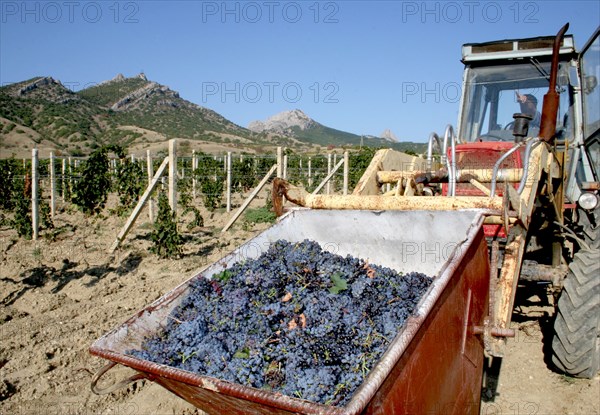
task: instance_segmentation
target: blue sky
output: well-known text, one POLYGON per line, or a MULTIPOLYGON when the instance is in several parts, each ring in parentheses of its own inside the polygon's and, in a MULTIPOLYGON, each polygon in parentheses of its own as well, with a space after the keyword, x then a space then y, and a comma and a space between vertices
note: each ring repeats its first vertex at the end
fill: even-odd
POLYGON ((52 76, 75 90, 109 79, 120 73, 130 78, 143 70, 148 78, 178 91, 183 98, 212 109, 241 126, 285 110, 298 108, 325 125, 352 133, 377 135, 389 128, 403 141, 425 141, 431 131, 442 132, 447 123, 456 124, 462 69, 460 56, 462 43, 554 34, 568 21, 577 46, 581 47, 600 23, 600 2, 596 0, 582 1, 313 1, 52 1, 30 2, 0 0, 0 84, 4 85, 38 76, 52 76))

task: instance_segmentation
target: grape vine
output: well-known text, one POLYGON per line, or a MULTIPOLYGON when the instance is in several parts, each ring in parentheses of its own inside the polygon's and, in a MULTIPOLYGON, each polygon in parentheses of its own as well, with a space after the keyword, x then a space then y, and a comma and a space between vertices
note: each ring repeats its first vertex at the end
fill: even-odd
POLYGON ((194 174, 199 182, 203 197, 204 205, 209 211, 213 211, 221 205, 225 180, 225 172, 224 174, 222 163, 205 154, 202 158, 202 167, 195 170, 194 174))
POLYGON ((106 146, 95 150, 83 164, 81 171, 81 176, 75 183, 73 187, 72 201, 77 206, 87 215, 93 215, 97 214, 104 208, 111 185, 109 166, 108 152, 111 150, 121 157, 124 151, 118 146, 106 146))
POLYGON ((140 165, 128 158, 122 158, 117 166, 116 177, 116 189, 119 196, 119 206, 117 209, 117 213, 124 213, 130 210, 134 207, 142 193, 144 188, 144 175, 140 165))
POLYGON ((149 250, 162 258, 169 258, 178 257, 181 253, 181 247, 183 240, 181 236, 178 232, 174 214, 170 208, 167 196, 162 191, 158 198, 158 211, 156 220, 154 224, 154 230, 149 236, 154 245, 149 250))

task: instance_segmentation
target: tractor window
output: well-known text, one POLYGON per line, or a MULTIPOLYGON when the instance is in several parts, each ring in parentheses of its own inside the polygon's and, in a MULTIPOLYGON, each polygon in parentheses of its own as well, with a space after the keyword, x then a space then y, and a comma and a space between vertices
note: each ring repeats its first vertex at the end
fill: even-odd
MULTIPOLYGON (((460 123, 460 139, 469 142, 480 140, 485 141, 512 141, 513 113, 529 113, 533 119, 530 124, 529 135, 534 137, 539 131, 543 96, 547 92, 550 66, 549 62, 532 61, 527 63, 473 67, 467 69, 465 89, 465 96, 460 123)), ((569 108, 568 91, 566 87, 560 87, 561 96, 557 129, 560 129, 567 120, 566 114, 569 108)), ((568 85, 566 65, 561 64, 558 79, 558 85, 568 85)))
POLYGON ((600 77, 600 33, 597 32, 584 48, 580 58, 581 83, 582 91, 583 117, 583 128, 585 144, 588 154, 591 159, 591 163, 597 177, 600 177, 600 88, 597 83, 600 77))

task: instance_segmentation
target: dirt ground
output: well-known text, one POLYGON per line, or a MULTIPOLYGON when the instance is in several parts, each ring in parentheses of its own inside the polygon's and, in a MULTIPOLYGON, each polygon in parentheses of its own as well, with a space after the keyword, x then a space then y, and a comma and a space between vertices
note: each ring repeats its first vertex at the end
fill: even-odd
MULTIPOLYGON (((108 362, 89 355, 88 348, 98 338, 194 274, 196 270, 215 261, 267 226, 263 224, 251 227, 235 224, 232 231, 221 235, 220 230, 230 216, 204 212, 205 227, 184 232, 186 242, 182 258, 175 260, 161 260, 149 252, 151 224, 144 213, 120 250, 112 257, 106 253, 127 218, 111 216, 107 210, 102 218, 88 219, 72 208, 60 204, 53 239, 45 231, 36 242, 19 239, 15 231, 3 227, 0 232, 0 414, 111 414, 122 415, 161 414, 197 414, 201 412, 161 387, 147 381, 139 381, 110 395, 96 396, 90 390, 91 375, 108 362)), ((547 345, 550 307, 542 303, 539 292, 523 290, 518 300, 514 318, 518 336, 508 342, 507 354, 500 367, 493 363, 482 400, 481 414, 600 414, 600 376, 590 380, 572 379, 550 371, 542 350, 547 345)), ((132 375, 128 368, 115 368, 107 374, 103 386, 132 375)), ((263 199, 256 201, 257 206, 265 203, 263 199)))

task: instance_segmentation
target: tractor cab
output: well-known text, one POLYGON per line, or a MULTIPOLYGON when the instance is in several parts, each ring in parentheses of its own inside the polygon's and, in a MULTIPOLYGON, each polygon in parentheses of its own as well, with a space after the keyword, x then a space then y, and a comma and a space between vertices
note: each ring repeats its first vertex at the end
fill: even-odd
MULTIPOLYGON (((539 134, 543 97, 548 90, 554 36, 528 39, 507 40, 478 44, 465 44, 462 49, 462 60, 465 65, 461 111, 459 118, 458 133, 459 142, 464 143, 495 141, 514 142, 513 129, 515 122, 514 114, 524 114, 529 116, 528 130, 523 134, 535 137, 539 134)), ((572 36, 565 36, 560 49, 559 72, 557 78, 558 93, 560 97, 557 130, 559 136, 572 136, 573 125, 571 108, 569 82, 570 71, 575 69, 575 48, 572 36)))
MULTIPOLYGON (((540 132, 540 121, 544 96, 549 88, 554 37, 533 38, 466 44, 462 48, 462 61, 465 65, 461 102, 455 144, 455 170, 467 167, 489 168, 500 156, 526 137, 537 137, 540 132), (521 128, 524 115, 526 120, 524 129, 515 128, 515 122, 521 128)), ((563 171, 562 176, 566 178, 564 195, 568 203, 578 203, 582 197, 590 202, 584 203, 586 209, 594 209, 599 198, 586 195, 591 190, 597 194, 598 188, 586 189, 585 183, 598 182, 600 175, 600 91, 598 87, 600 36, 600 28, 578 52, 572 35, 564 36, 559 48, 556 88, 559 97, 555 135, 553 139, 557 152, 564 154, 563 171)), ((523 168, 523 147, 505 160, 501 168, 523 168)), ((481 195, 486 194, 468 185, 459 185, 451 195, 481 195)), ((447 161, 451 158, 450 148, 446 146, 442 149, 447 161)))

